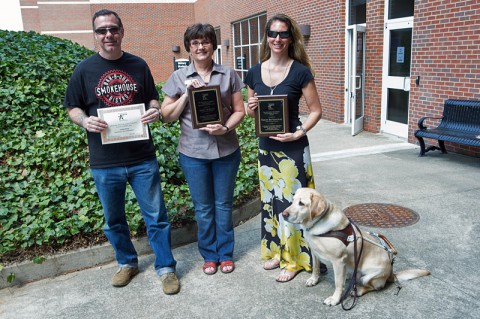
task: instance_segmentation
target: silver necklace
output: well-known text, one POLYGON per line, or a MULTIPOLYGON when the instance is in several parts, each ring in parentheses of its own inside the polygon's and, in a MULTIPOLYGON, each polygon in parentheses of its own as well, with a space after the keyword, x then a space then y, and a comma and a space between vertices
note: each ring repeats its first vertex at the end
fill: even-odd
POLYGON ((213 66, 210 70, 202 74, 203 73, 200 73, 197 69, 197 73, 201 76, 201 78, 204 80, 210 76, 213 70, 213 66))
MULTIPOLYGON (((269 86, 270 88, 270 95, 273 95, 274 91, 279 84, 285 79, 287 71, 288 70, 290 65, 293 61, 291 62, 289 62, 285 68, 283 76, 281 80, 273 87, 269 86)), ((272 80, 271 82, 271 76, 270 59, 269 62, 268 68, 269 74, 269 80, 271 84, 272 80)))

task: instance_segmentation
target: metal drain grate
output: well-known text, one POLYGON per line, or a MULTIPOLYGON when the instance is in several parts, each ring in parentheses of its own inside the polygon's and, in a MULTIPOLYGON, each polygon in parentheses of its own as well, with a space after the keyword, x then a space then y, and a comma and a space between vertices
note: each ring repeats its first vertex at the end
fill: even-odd
POLYGON ((359 204, 348 207, 344 209, 344 213, 355 222, 361 225, 382 228, 388 228, 403 227, 415 224, 419 219, 418 214, 407 208, 391 204, 373 203, 368 203, 364 204, 359 204))

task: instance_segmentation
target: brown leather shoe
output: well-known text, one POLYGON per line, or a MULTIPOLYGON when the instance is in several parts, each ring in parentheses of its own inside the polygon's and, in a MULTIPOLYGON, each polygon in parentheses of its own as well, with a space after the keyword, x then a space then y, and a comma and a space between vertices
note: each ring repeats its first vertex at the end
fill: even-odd
POLYGON ((165 294, 169 295, 178 293, 180 290, 180 283, 178 279, 175 274, 176 273, 170 272, 160 276, 160 279, 162 283, 162 287, 165 294))
POLYGON ((125 286, 131 281, 133 277, 139 273, 139 272, 138 268, 134 268, 120 267, 114 275, 112 279, 112 285, 116 287, 121 287, 125 286))

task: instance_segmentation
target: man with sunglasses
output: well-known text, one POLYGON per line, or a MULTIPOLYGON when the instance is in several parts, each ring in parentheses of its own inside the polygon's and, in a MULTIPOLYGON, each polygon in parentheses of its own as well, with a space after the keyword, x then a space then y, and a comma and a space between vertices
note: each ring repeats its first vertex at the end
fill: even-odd
POLYGON ((138 272, 138 257, 130 237, 130 232, 125 213, 125 197, 127 181, 130 184, 135 194, 146 225, 149 242, 156 257, 154 264, 156 272, 161 278, 163 291, 167 294, 176 294, 180 289, 180 284, 175 274, 176 263, 171 250, 171 231, 161 188, 159 170, 152 138, 144 140, 110 144, 102 144, 100 133, 107 129, 108 123, 98 117, 97 109, 126 105, 144 103, 147 110, 141 118, 141 122, 146 124, 161 120, 159 98, 150 69, 143 59, 123 51, 121 46, 124 35, 124 29, 120 18, 116 12, 103 9, 94 14, 92 21, 95 38, 98 44, 99 52, 79 63, 72 74, 67 89, 64 104, 72 121, 87 131, 90 165, 91 171, 104 212, 105 220, 104 233, 114 248, 119 268, 111 280, 114 287, 125 287, 138 272))

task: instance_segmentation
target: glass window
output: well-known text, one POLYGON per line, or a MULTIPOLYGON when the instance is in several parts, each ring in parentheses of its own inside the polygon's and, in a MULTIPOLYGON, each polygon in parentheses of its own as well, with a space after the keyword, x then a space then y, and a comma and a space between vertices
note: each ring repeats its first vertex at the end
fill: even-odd
POLYGON ((215 28, 215 33, 217 41, 217 48, 214 52, 214 61, 219 64, 222 64, 221 49, 221 35, 220 28, 215 28))
POLYGON ((258 23, 258 19, 253 19, 250 24, 250 43, 256 43, 261 41, 261 39, 259 39, 259 32, 258 23))
POLYGON ((259 42, 261 42, 266 23, 267 23, 267 19, 266 14, 259 16, 259 28, 260 32, 259 35, 259 42))
POLYGON ((238 24, 238 26, 233 28, 233 34, 234 40, 233 38, 234 46, 239 46, 241 44, 240 41, 240 27, 238 24))
POLYGON ((235 55, 235 69, 243 69, 243 61, 241 60, 242 54, 242 48, 238 47, 234 49, 235 55))
POLYGON ((349 25, 362 24, 366 23, 366 0, 349 0, 349 25))
POLYGON ((388 105, 387 120, 401 123, 408 124, 408 111, 409 95, 409 91, 406 91, 398 89, 394 89, 388 88, 388 105))
POLYGON ((389 76, 410 77, 411 51, 412 31, 411 27, 408 29, 391 30, 390 49, 389 76))
POLYGON ((264 35, 266 20, 266 14, 263 14, 255 16, 232 23, 232 32, 234 36, 233 42, 234 62, 234 67, 242 79, 243 80, 249 68, 260 62, 260 47, 263 33, 264 35))
POLYGON ((249 43, 249 26, 248 21, 242 21, 241 24, 241 39, 242 37, 241 44, 244 45, 245 45, 249 43))
POLYGON ((414 16, 414 0, 389 0, 389 11, 388 18, 390 19, 394 19, 406 17, 414 16))
POLYGON ((215 28, 215 34, 217 41, 217 45, 220 45, 221 43, 221 35, 220 28, 215 28))
POLYGON ((251 57, 251 59, 252 63, 257 62, 257 63, 260 62, 260 45, 255 45, 250 47, 251 57))

